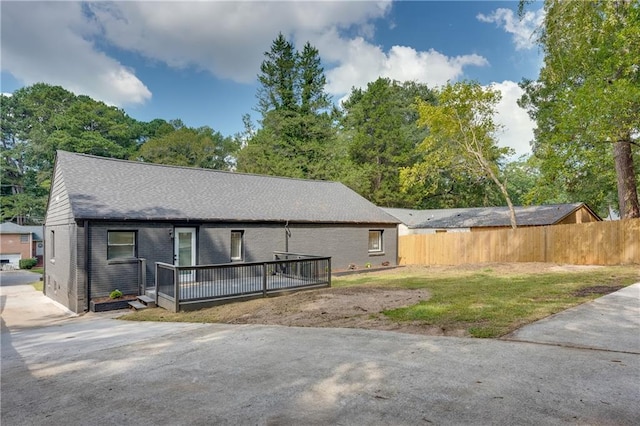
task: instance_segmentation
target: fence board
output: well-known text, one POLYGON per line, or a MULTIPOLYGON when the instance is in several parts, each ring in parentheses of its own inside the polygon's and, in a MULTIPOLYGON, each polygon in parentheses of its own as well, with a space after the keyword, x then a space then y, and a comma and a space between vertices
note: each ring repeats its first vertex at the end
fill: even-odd
POLYGON ((608 265, 640 263, 640 219, 625 219, 627 220, 521 228, 515 230, 507 229, 461 233, 420 234, 399 236, 398 248, 399 264, 404 265, 416 264, 425 265, 452 265, 470 263, 503 262, 542 262, 593 265, 608 265))

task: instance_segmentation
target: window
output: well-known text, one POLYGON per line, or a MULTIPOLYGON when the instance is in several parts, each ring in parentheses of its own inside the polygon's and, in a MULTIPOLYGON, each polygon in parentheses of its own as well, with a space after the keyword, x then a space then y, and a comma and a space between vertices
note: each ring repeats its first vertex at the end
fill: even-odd
POLYGON ((135 231, 108 231, 107 259, 124 258, 132 258, 136 257, 135 248, 135 231))
POLYGON ((50 258, 51 260, 55 259, 55 231, 52 230, 50 233, 50 252, 51 250, 50 258))
POLYGON ((21 234, 20 237, 20 242, 23 243, 28 243, 29 241, 29 235, 27 234, 21 234))
POLYGON ((369 233, 368 251, 371 253, 380 253, 383 251, 382 230, 370 230, 369 233))
POLYGON ((231 231, 231 261, 243 261, 243 231, 231 231))

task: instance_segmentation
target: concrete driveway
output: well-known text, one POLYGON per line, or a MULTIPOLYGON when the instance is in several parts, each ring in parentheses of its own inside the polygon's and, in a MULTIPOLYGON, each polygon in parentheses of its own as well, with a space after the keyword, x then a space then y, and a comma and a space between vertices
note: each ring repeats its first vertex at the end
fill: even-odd
MULTIPOLYGON (((591 346, 587 340, 596 337, 582 333, 584 341, 525 343, 526 334, 510 336, 518 341, 431 337, 365 330, 205 324, 137 323, 111 319, 112 314, 89 314, 73 319, 54 305, 47 305, 36 291, 24 291, 17 296, 41 304, 42 314, 52 316, 50 325, 21 325, 13 308, 19 306, 3 283, 2 296, 7 296, 2 315, 2 425, 102 424, 107 425, 180 425, 241 424, 254 425, 319 424, 367 425, 462 424, 636 424, 640 414, 640 348, 632 346, 601 348, 602 340, 591 346)), ((632 324, 640 313, 639 283, 623 298, 609 297, 611 303, 623 303, 632 324)), ((547 327, 529 340, 559 333, 557 327, 570 335, 571 318, 561 318, 561 326, 553 325, 558 316, 545 321, 547 327)), ((606 320, 607 310, 599 310, 590 317, 594 324, 611 323, 607 333, 617 332, 614 322, 606 320)), ((589 328, 587 314, 581 312, 578 331, 589 328)))

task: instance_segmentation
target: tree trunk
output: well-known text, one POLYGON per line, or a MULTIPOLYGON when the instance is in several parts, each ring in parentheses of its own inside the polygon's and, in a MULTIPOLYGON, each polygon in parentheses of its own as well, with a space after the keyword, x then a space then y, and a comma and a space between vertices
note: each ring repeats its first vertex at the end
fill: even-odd
POLYGON ((637 190, 635 173, 630 140, 626 139, 617 141, 614 146, 614 155, 617 180, 617 187, 619 203, 620 218, 636 218, 640 217, 640 209, 637 190))
POLYGON ((515 213, 515 209, 511 200, 510 196, 508 192, 505 184, 500 181, 495 173, 483 156, 476 154, 477 157, 480 164, 485 170, 496 185, 498 186, 506 201, 509 209, 510 217, 510 223, 513 230, 517 229, 517 222, 515 213))

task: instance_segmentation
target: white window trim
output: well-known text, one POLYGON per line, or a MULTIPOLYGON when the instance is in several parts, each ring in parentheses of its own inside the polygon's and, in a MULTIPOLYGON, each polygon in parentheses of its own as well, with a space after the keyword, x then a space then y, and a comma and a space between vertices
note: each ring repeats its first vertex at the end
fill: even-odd
POLYGON ((384 252, 383 239, 383 230, 379 230, 374 229, 370 230, 369 229, 368 238, 368 252, 371 254, 383 254, 384 252), (372 232, 376 232, 378 235, 378 244, 379 248, 377 249, 373 249, 369 246, 371 235, 372 232))
POLYGON ((230 236, 230 252, 231 250, 230 257, 231 261, 244 261, 244 231, 238 230, 232 230, 230 236), (239 256, 233 257, 234 249, 234 234, 239 236, 239 245, 240 243, 239 252, 239 256))
POLYGON ((137 236, 135 231, 123 230, 108 230, 107 233, 107 260, 124 259, 132 259, 136 257, 137 245, 137 236), (110 234, 115 232, 122 233, 133 233, 133 244, 124 244, 110 243, 109 238, 110 234), (132 254, 127 256, 109 257, 109 247, 123 247, 125 246, 132 248, 132 254))

